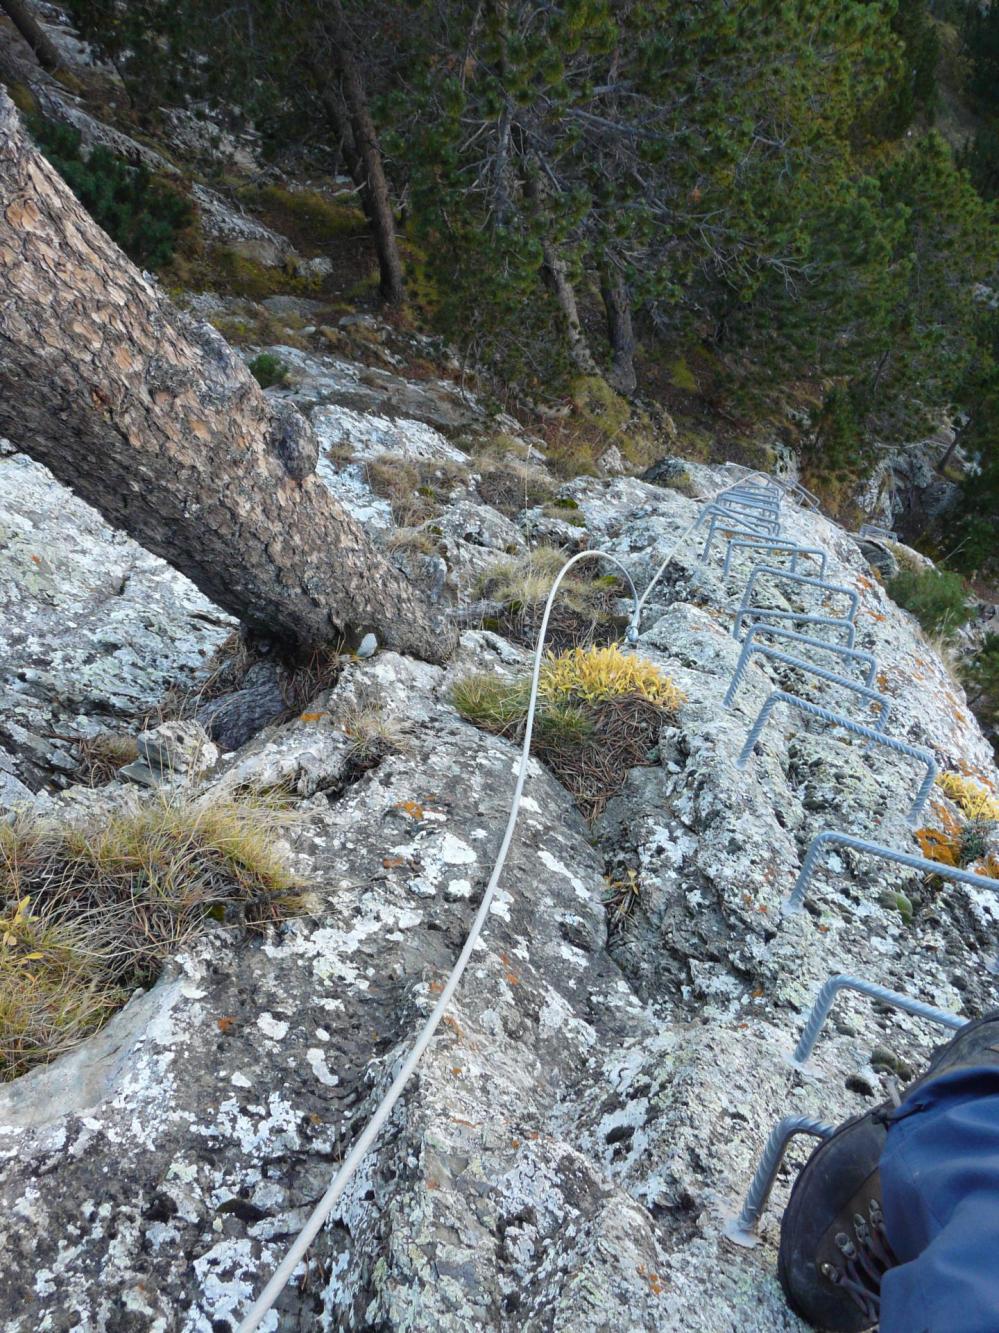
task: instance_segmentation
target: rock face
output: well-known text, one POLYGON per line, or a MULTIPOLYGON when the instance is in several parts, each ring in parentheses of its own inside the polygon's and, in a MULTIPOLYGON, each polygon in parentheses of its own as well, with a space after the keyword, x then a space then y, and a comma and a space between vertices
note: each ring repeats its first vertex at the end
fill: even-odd
MULTIPOLYGON (((731 710, 721 703, 740 649, 729 631, 749 565, 722 576, 720 550, 703 565, 688 538, 647 606, 639 652, 671 675, 687 694, 676 724, 662 731, 655 766, 633 770, 592 830, 551 775, 532 760, 521 819, 492 913, 454 1005, 388 1126, 265 1329, 635 1330, 759 1333, 802 1327, 783 1304, 774 1274, 776 1224, 792 1175, 780 1176, 757 1251, 734 1250, 721 1237, 773 1121, 793 1110, 835 1121, 884 1097, 884 1056, 917 1069, 939 1034, 922 1022, 841 996, 806 1076, 786 1063, 816 989, 831 973, 852 972, 970 1017, 995 1003, 996 898, 955 884, 936 889, 899 867, 838 853, 817 873, 801 917, 779 915, 812 836, 831 827, 918 852, 906 815, 919 775, 908 761, 778 709, 744 770, 736 766, 749 724, 778 684, 864 716, 837 688, 754 659, 731 710), (632 874, 640 888, 630 917, 607 926, 606 886, 632 874)), ((218 763, 197 794, 280 787, 295 800, 287 853, 311 887, 308 914, 254 943, 220 931, 176 960, 160 982, 75 1053, 0 1090, 0 1325, 14 1333, 70 1329, 218 1333, 236 1327, 377 1102, 454 962, 496 854, 516 773, 516 748, 461 721, 449 699, 453 680, 471 669, 511 674, 527 664, 523 650, 494 634, 469 630, 447 670, 384 653, 353 663, 301 718, 268 729, 218 763), (357 767, 345 725, 360 707, 398 723, 405 739, 373 768, 357 767)), ((830 553, 829 578, 859 593, 858 646, 878 656, 877 686, 892 696, 891 734, 934 750, 942 765, 996 780, 989 748, 956 687, 910 618, 891 603, 850 536, 822 517, 787 505, 786 529, 830 553)), ((590 542, 625 560, 641 588, 698 512, 698 503, 675 490, 620 477, 570 484, 590 542)), ((64 611, 21 585, 51 575, 32 561, 46 477, 19 459, 0 461, 0 476, 24 478, 2 513, 28 529, 7 545, 19 592, 8 600, 26 633, 5 640, 22 655, 64 611)), ((216 634, 181 583, 132 555, 131 578, 170 592, 172 623, 216 634)), ((467 545, 473 517, 493 554, 519 531, 457 505, 446 529, 467 545)), ((125 603, 92 570, 91 615, 76 622, 92 640, 125 603)), ((694 489, 708 495, 736 474, 687 464, 694 489)), ((120 690, 136 648, 109 650, 120 690)), ((761 584, 766 604, 787 607, 787 586, 761 584)), ((73 562, 70 538, 59 530, 59 569, 73 562)), ((177 634, 180 661, 204 645, 177 634)), ((122 789, 111 785, 93 798, 114 806, 122 789)))
MULTIPOLYGON (((22 455, 0 456, 0 773, 6 751, 9 772, 33 790, 46 783, 65 784, 76 769, 75 744, 100 732, 134 727, 135 720, 156 709, 169 686, 189 681, 235 624, 172 568, 108 526, 93 509, 69 493, 46 469, 22 455)), ((0 810, 6 799, 0 778, 0 810)))

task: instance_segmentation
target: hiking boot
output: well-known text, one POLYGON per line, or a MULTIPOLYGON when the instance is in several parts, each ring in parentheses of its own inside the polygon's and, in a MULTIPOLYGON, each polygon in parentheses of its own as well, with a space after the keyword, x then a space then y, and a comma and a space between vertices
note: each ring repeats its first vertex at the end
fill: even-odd
MULTIPOLYGON (((781 1225, 778 1273, 789 1307, 815 1327, 835 1333, 861 1333, 879 1320, 881 1277, 897 1263, 885 1231, 881 1205, 879 1166, 893 1104, 889 1102, 846 1122, 814 1150, 795 1182, 781 1225)), ((939 1077, 964 1067, 999 1064, 999 1013, 998 1009, 960 1029, 949 1043, 937 1048, 925 1073, 905 1090, 904 1097, 939 1077)))

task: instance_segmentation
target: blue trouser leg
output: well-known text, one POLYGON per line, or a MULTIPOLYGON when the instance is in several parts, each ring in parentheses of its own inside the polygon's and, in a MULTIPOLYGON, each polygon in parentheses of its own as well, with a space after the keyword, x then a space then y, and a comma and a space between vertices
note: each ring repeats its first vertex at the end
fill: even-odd
POLYGON ((885 1230, 900 1265, 884 1274, 881 1285, 881 1333, 996 1333, 999 1328, 999 1071, 993 1066, 956 1070, 919 1088, 893 1113, 880 1166, 885 1230))

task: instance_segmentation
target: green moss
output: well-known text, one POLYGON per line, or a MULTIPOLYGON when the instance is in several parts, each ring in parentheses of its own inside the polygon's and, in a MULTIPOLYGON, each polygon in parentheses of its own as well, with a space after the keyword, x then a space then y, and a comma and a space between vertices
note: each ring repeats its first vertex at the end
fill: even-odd
POLYGON ((321 192, 307 189, 294 190, 275 184, 247 187, 238 192, 242 202, 250 206, 272 229, 289 238, 297 250, 306 253, 324 252, 331 241, 340 238, 366 235, 366 223, 362 210, 355 205, 331 199, 321 192))
POLYGON ((685 357, 679 356, 669 364, 667 373, 670 384, 677 389, 690 393, 697 393, 699 388, 698 382, 685 357))

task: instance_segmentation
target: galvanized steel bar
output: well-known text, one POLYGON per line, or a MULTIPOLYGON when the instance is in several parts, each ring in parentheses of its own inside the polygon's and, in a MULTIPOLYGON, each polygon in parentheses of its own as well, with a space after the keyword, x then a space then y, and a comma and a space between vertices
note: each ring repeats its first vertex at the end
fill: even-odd
POLYGON ((751 656, 756 654, 811 674, 827 682, 848 690, 880 706, 877 731, 882 732, 887 722, 891 707, 892 700, 881 692, 776 649, 753 642, 748 635, 723 702, 727 708, 732 705, 737 689, 747 669, 751 656))
MULTIPOLYGON (((787 692, 778 690, 768 696, 751 728, 745 744, 737 761, 737 767, 744 767, 763 728, 776 705, 782 703, 860 736, 896 752, 908 755, 926 765, 927 773, 918 791, 908 817, 910 821, 915 821, 921 812, 936 779, 938 768, 935 756, 931 751, 910 745, 787 692)), ((999 882, 994 882, 994 886, 999 890, 999 882)))
POLYGON ((712 516, 704 546, 699 560, 706 561, 715 537, 719 532, 729 540, 736 536, 758 537, 762 540, 778 539, 780 534, 779 528, 775 533, 765 532, 755 526, 749 526, 739 520, 717 514, 712 516))
POLYGON ((759 521, 746 515, 738 516, 731 511, 723 508, 713 501, 703 506, 698 518, 693 527, 692 531, 697 531, 702 525, 706 517, 710 515, 713 521, 716 518, 723 522, 727 522, 733 527, 740 525, 752 535, 773 535, 773 524, 769 521, 759 521))
MULTIPOLYGON (((846 634, 846 646, 852 649, 855 641, 856 628, 852 622, 832 617, 787 610, 780 610, 758 607, 747 608, 744 619, 752 619, 751 628, 755 625, 767 628, 767 621, 763 617, 792 621, 799 624, 811 624, 827 626, 846 634)), ((735 632, 734 636, 739 642, 739 633, 735 632)))
POLYGON ((793 914, 801 910, 807 884, 820 854, 830 845, 842 846, 902 865, 908 868, 987 890, 992 893, 999 893, 999 881, 922 857, 913 855, 840 832, 826 831, 819 834, 812 840, 793 889, 781 909, 783 914, 793 914))
POLYGON ((825 577, 828 555, 822 548, 805 546, 789 540, 777 540, 761 538, 733 538, 729 540, 722 572, 726 576, 729 572, 734 551, 741 548, 792 554, 791 572, 796 572, 798 556, 808 556, 817 557, 819 565, 819 578, 825 577))
POLYGON ((756 1229, 775 1182, 776 1176, 792 1138, 798 1135, 806 1135, 826 1140, 835 1132, 834 1126, 814 1118, 805 1116, 787 1116, 777 1123, 769 1135, 739 1214, 724 1227, 723 1233, 731 1242, 744 1247, 751 1247, 757 1243, 756 1229))
POLYGON ((871 687, 877 671, 877 660, 871 652, 831 643, 778 626, 759 621, 750 625, 742 641, 744 645, 752 642, 758 634, 765 634, 820 649, 838 656, 848 661, 855 661, 863 663, 867 669, 863 684, 871 687))
POLYGON ((834 593, 847 597, 850 602, 850 613, 844 617, 837 617, 853 622, 859 609, 860 597, 856 589, 830 583, 824 579, 807 576, 769 565, 758 565, 751 570, 736 617, 733 633, 737 639, 742 620, 750 606, 750 599, 757 579, 767 574, 786 582, 791 582, 801 586, 816 588, 828 593, 834 593))
POLYGON ((792 1062, 799 1066, 804 1066, 813 1051, 819 1034, 830 1012, 836 997, 841 990, 852 990, 944 1027, 956 1030, 964 1026, 967 1020, 900 993, 850 975, 840 974, 829 978, 820 989, 794 1052, 792 1062))
POLYGON ((890 529, 885 528, 879 525, 868 523, 863 523, 858 531, 857 535, 863 537, 871 535, 896 542, 898 540, 896 534, 890 529))

